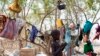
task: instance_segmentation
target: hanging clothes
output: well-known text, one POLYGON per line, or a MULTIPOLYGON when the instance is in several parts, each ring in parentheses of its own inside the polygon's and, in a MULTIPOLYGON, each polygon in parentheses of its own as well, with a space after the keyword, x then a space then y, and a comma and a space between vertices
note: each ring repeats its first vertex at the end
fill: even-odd
POLYGON ((56 22, 57 29, 58 28, 63 26, 63 23, 61 19, 57 19, 56 22))
POLYGON ((32 26, 32 30, 30 32, 30 37, 29 37, 31 42, 33 43, 35 39, 35 38, 37 35, 38 31, 36 27, 34 26, 32 26))
POLYGON ((100 33, 100 26, 98 24, 94 24, 91 29, 90 35, 90 39, 92 42, 97 41, 99 41, 100 33), (94 40, 97 39, 99 40, 94 40))
POLYGON ((99 39, 100 33, 100 26, 98 26, 98 28, 96 30, 96 34, 97 34, 94 39, 99 39))
MULTIPOLYGON (((5 23, 4 29, 3 30, 0 34, 0 37, 2 37, 10 39, 15 39, 13 38, 18 36, 18 32, 21 27, 22 27, 22 24, 19 24, 19 22, 17 18, 15 19, 7 18, 6 22, 5 23), (16 21, 16 19, 17 19, 17 20, 16 21), (20 27, 20 25, 21 25, 21 26, 20 27)), ((22 21, 21 20, 21 22, 22 22, 22 21)), ((24 26, 24 23, 23 24, 24 26)))
POLYGON ((65 9, 66 7, 66 5, 60 0, 59 0, 57 6, 58 9, 61 10, 65 9))
POLYGON ((14 0, 14 2, 13 3, 9 5, 9 10, 11 10, 13 12, 17 13, 21 12, 22 9, 20 5, 19 4, 19 0, 14 0))
POLYGON ((14 39, 13 38, 16 33, 16 29, 15 20, 13 20, 7 19, 6 23, 5 24, 4 30, 0 33, 0 36, 3 37, 10 39, 14 39))
POLYGON ((96 32, 100 32, 100 26, 98 26, 98 29, 97 27, 96 32))
POLYGON ((94 24, 89 21, 86 21, 83 29, 83 32, 88 34, 90 31, 93 25, 94 24))
POLYGON ((10 39, 13 39, 15 35, 17 32, 16 31, 16 27, 15 22, 17 21, 13 20, 9 20, 6 31, 5 32, 3 37, 6 37, 10 39))

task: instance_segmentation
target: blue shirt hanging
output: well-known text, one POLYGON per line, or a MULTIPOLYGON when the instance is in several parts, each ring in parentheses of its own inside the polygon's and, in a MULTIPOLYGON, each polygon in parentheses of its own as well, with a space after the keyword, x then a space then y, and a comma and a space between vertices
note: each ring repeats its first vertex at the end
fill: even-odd
POLYGON ((34 26, 32 26, 32 29, 30 33, 30 37, 29 37, 31 42, 33 43, 37 35, 38 31, 36 27, 34 26))

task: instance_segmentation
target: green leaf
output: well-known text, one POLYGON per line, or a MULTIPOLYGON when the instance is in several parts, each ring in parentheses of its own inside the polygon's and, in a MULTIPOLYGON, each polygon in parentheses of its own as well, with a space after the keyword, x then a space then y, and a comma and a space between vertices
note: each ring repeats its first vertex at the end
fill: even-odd
POLYGON ((87 6, 91 9, 93 5, 93 3, 95 1, 92 0, 87 0, 87 6))

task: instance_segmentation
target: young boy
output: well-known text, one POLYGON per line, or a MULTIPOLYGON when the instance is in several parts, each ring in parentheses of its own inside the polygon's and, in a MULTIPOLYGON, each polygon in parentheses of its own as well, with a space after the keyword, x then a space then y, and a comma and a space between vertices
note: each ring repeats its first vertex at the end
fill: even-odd
POLYGON ((93 47, 91 43, 88 38, 88 36, 85 32, 83 35, 83 38, 79 46, 80 47, 75 47, 75 50, 81 53, 85 53, 87 55, 91 56, 93 52, 93 47))
POLYGON ((58 30, 52 30, 51 35, 53 39, 51 46, 52 48, 52 52, 53 56, 62 56, 62 52, 64 48, 66 45, 66 43, 60 44, 60 40, 59 42, 60 36, 60 31, 58 30))
POLYGON ((83 35, 84 48, 84 53, 88 54, 89 52, 93 52, 93 47, 91 43, 88 39, 88 35, 86 34, 83 35))

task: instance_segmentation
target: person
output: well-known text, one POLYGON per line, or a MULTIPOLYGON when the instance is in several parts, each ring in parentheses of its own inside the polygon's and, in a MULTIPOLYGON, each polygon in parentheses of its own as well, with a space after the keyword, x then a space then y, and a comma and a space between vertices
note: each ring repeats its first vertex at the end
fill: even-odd
POLYGON ((97 55, 93 52, 93 50, 94 52, 93 47, 89 39, 87 34, 85 32, 83 35, 83 38, 80 45, 79 44, 79 48, 78 46, 74 48, 75 50, 76 51, 80 53, 82 53, 90 56, 93 55, 97 55))
POLYGON ((62 52, 64 48, 66 45, 66 43, 62 43, 61 45, 59 40, 60 38, 60 31, 58 30, 52 30, 51 35, 53 39, 51 46, 52 48, 52 52, 53 56, 62 56, 63 55, 62 52))
POLYGON ((76 43, 75 42, 77 38, 79 33, 78 30, 77 28, 76 30, 76 27, 74 23, 70 23, 69 27, 66 27, 65 37, 65 41, 67 44, 67 45, 64 50, 64 53, 67 53, 65 55, 69 56, 74 55, 74 51, 73 47, 74 47, 76 43))
POLYGON ((84 46, 84 53, 88 54, 86 53, 90 52, 93 52, 93 48, 90 41, 89 42, 88 36, 89 35, 85 34, 83 36, 83 42, 85 43, 84 46))

